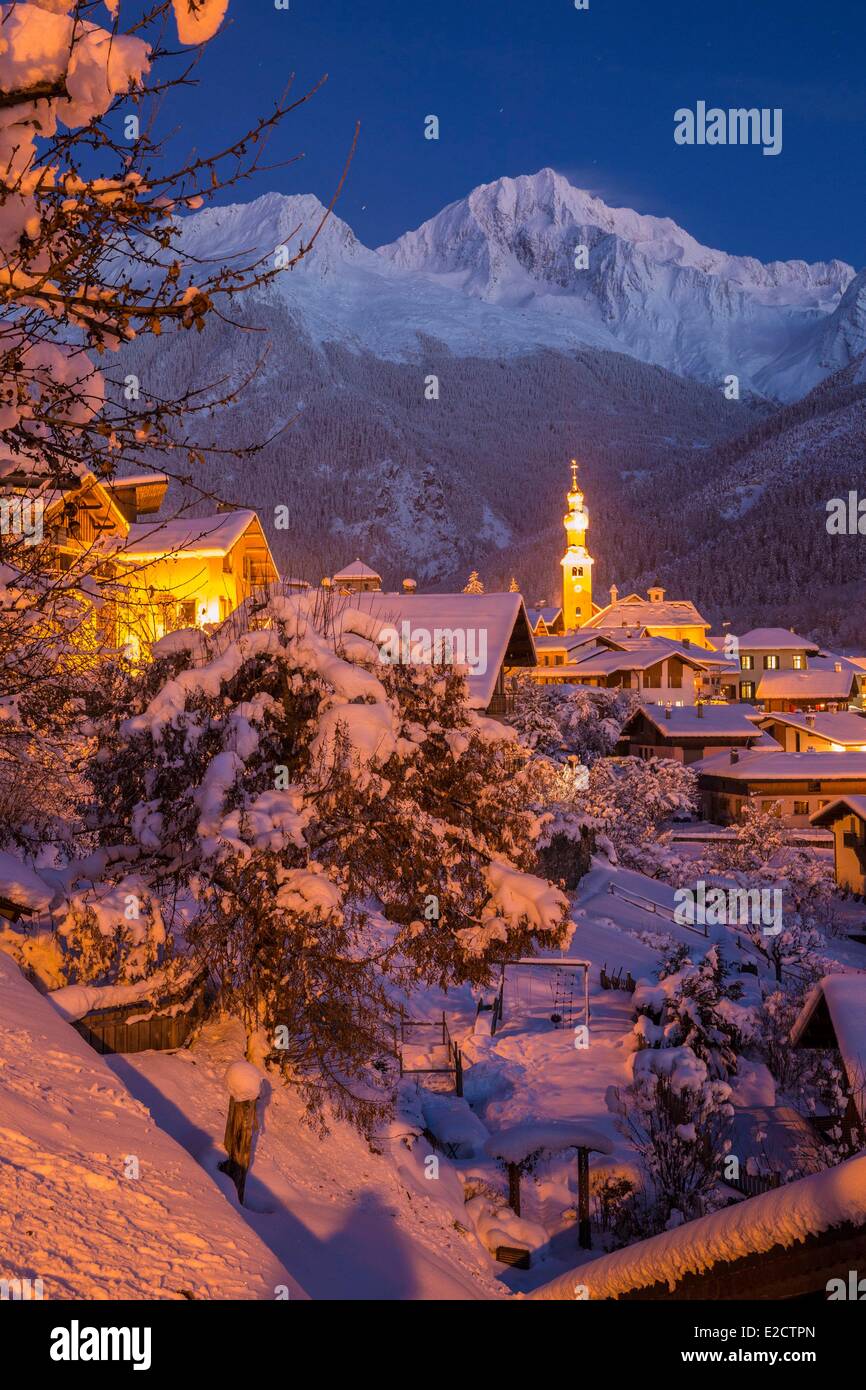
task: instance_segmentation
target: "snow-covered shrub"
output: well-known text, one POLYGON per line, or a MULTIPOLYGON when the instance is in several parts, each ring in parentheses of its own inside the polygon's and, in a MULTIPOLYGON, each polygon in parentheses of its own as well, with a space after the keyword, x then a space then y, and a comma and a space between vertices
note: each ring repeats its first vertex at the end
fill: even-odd
POLYGON ((729 971, 718 946, 713 946, 696 962, 691 959, 686 945, 677 945, 660 966, 658 985, 640 983, 633 998, 638 1015, 635 1031, 639 1047, 687 1047, 704 1063, 711 1078, 725 1080, 737 1070, 737 1055, 743 1045, 743 1032, 750 1029, 748 1012, 737 1004, 743 993, 742 984, 729 978, 729 971))
POLYGON ((64 970, 67 983, 130 983, 145 978, 158 965, 167 964, 164 949, 166 936, 159 902, 139 877, 130 875, 110 885, 90 886, 71 893, 56 917, 56 929, 63 951, 64 970))
POLYGON ((599 759, 590 769, 587 789, 577 798, 579 807, 611 845, 619 862, 654 876, 661 876, 665 871, 669 851, 661 825, 667 819, 694 815, 697 804, 697 776, 691 769, 673 760, 656 759, 645 761, 634 757, 616 758, 599 759))
POLYGON ((135 869, 155 890, 173 887, 192 896, 196 906, 184 930, 189 949, 218 982, 221 1001, 274 1040, 271 1058, 300 1089, 312 1113, 329 1100, 341 1112, 368 1124, 389 1101, 391 989, 433 980, 443 988, 466 980, 484 984, 501 952, 531 952, 535 939, 558 946, 568 939, 567 899, 533 872, 537 821, 528 804, 527 754, 505 727, 479 717, 467 706, 464 676, 455 668, 380 663, 376 621, 348 608, 338 614, 315 597, 275 598, 252 630, 232 639, 174 636, 156 647, 156 663, 130 684, 127 706, 101 722, 99 751, 89 766, 100 839, 135 849, 135 869))
POLYGON ((513 677, 510 683, 513 705, 510 721, 518 731, 522 743, 560 762, 572 754, 588 767, 599 758, 612 754, 623 725, 638 703, 636 692, 589 688, 564 684, 540 684, 528 677, 513 677))
POLYGON ((728 1134, 733 1113, 728 1085, 721 1081, 710 1079, 706 1065, 687 1047, 639 1051, 633 1055, 633 1082, 628 1088, 609 1088, 608 1106, 618 1117, 620 1131, 633 1145, 641 1162, 646 1185, 642 1209, 649 1228, 642 1231, 645 1236, 703 1214, 713 1206, 713 1190, 721 1174, 723 1159, 730 1146, 728 1134))

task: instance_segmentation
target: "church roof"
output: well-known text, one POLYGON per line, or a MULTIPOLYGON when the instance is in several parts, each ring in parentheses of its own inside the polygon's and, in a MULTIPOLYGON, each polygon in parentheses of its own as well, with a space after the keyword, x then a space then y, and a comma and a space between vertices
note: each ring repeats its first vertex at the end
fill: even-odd
POLYGON ((590 618, 584 625, 588 627, 609 628, 659 626, 699 626, 708 631, 710 624, 704 619, 691 601, 663 600, 654 602, 635 593, 623 597, 619 597, 590 618))

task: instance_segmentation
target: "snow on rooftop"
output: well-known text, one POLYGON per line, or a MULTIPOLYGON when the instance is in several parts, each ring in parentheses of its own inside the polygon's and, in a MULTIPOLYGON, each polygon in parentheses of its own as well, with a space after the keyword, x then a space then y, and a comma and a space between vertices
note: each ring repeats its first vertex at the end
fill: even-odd
POLYGON ((823 997, 826 1003, 857 1109, 862 1119, 866 1120, 866 973, 842 973, 824 977, 812 988, 792 1029, 791 1040, 796 1046, 823 997))
POLYGON ((701 775, 720 777, 737 780, 755 780, 780 781, 862 779, 866 788, 866 752, 787 752, 779 751, 745 750, 739 752, 736 761, 732 762, 729 752, 714 754, 692 765, 701 775))
POLYGON ((821 1172, 698 1219, 582 1265, 529 1294, 531 1299, 575 1301, 575 1285, 585 1285, 591 1299, 610 1299, 658 1284, 666 1284, 672 1290, 686 1275, 696 1275, 747 1256, 766 1253, 776 1245, 787 1247, 848 1223, 866 1225, 866 1153, 821 1172))
POLYGON ((759 738, 759 731, 754 723, 755 715, 754 707, 746 704, 714 704, 706 703, 700 706, 672 706, 663 711, 656 706, 642 705, 624 727, 624 734, 638 714, 643 713, 664 735, 673 738, 677 736, 701 737, 759 738))
POLYGON ((334 582, 345 579, 358 578, 369 578, 381 580, 381 576, 364 563, 358 558, 334 576, 334 582))
POLYGON ((818 644, 787 629, 775 627, 753 629, 738 637, 740 650, 788 650, 799 651, 818 650, 818 644))
POLYGON ((516 630, 522 627, 526 648, 526 660, 514 660, 515 665, 533 666, 535 662, 534 645, 522 597, 519 593, 453 594, 384 593, 375 592, 354 593, 347 602, 347 613, 360 611, 402 632, 402 625, 407 622, 410 631, 422 629, 431 634, 452 631, 463 636, 467 651, 475 652, 476 662, 467 661, 469 704, 483 710, 489 705, 495 691, 497 678, 516 630))
POLYGON ((847 795, 834 800, 813 813, 810 817, 811 823, 817 825, 829 825, 837 816, 841 812, 847 810, 866 821, 866 795, 847 795))
POLYGON ((586 626, 601 627, 614 627, 643 625, 650 626, 700 626, 708 631, 710 624, 705 621, 693 603, 687 600, 663 600, 655 602, 636 594, 632 594, 611 603, 587 621, 586 626))
POLYGON ((853 670, 844 668, 840 671, 829 667, 822 669, 812 669, 804 671, 786 670, 776 670, 764 671, 761 675, 756 695, 758 700, 773 699, 790 699, 795 701, 803 698, 818 699, 845 699, 849 696, 854 678, 853 670))
POLYGON ((779 722, 843 745, 866 746, 866 717, 857 711, 817 712, 810 714, 797 710, 792 712, 773 712, 760 717, 761 724, 765 725, 771 722, 779 722))
POLYGON ((116 558, 123 560, 128 558, 137 560, 156 559, 178 554, 205 558, 226 556, 258 517, 251 508, 199 517, 176 518, 160 523, 132 523, 128 536, 116 558))
POLYGON ((168 475, 160 472, 142 471, 112 478, 105 481, 104 485, 108 491, 113 491, 133 487, 141 487, 151 485, 160 485, 168 483, 168 475))

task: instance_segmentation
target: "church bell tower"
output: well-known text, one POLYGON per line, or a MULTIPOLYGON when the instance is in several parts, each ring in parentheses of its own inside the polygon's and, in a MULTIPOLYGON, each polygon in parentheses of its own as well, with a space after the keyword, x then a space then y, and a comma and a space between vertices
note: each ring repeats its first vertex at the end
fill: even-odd
POLYGON ((593 561, 586 547, 586 533, 590 522, 584 506, 584 496, 577 484, 577 460, 571 460, 572 484, 567 496, 569 510, 564 519, 568 545, 561 562, 563 569, 563 615, 565 632, 572 631, 582 626, 592 615, 592 593, 591 572, 593 561))

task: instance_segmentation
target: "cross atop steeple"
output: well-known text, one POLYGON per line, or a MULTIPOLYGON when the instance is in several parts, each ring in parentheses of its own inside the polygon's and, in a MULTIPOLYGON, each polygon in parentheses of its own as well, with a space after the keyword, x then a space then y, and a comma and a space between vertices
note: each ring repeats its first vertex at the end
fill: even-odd
POLYGON ((577 475, 578 465, 576 459, 572 458, 571 462, 572 478, 572 490, 573 492, 577 490, 577 475))

